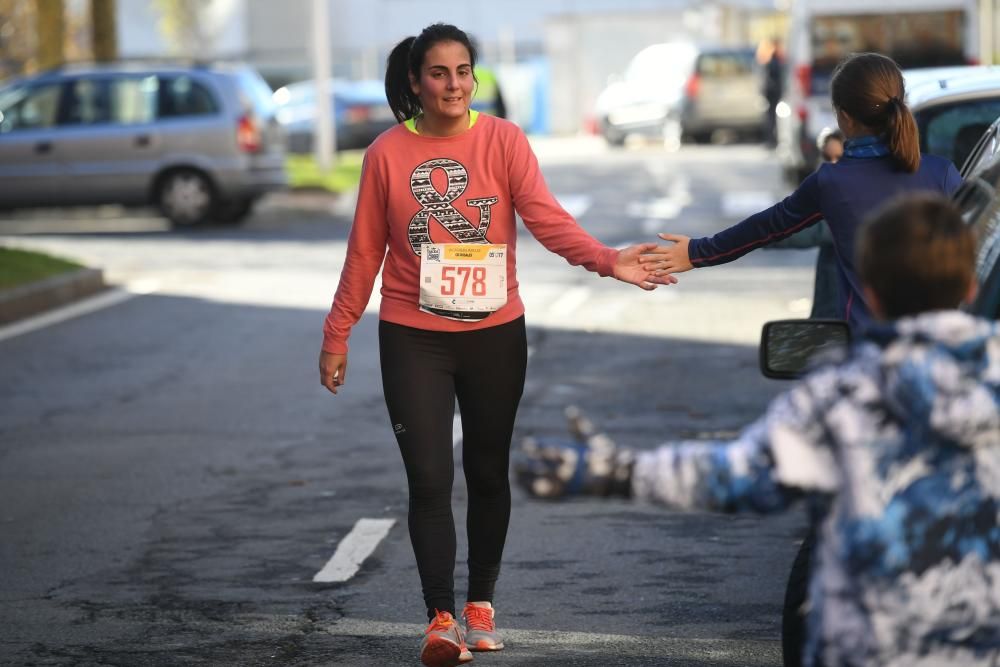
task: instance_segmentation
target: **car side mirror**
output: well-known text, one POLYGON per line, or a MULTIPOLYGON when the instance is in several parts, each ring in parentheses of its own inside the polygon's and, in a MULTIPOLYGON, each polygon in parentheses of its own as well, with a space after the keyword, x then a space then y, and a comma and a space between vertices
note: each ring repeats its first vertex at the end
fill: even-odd
POLYGON ((772 379, 794 379, 804 376, 819 360, 833 362, 846 359, 850 343, 850 331, 846 322, 839 320, 816 320, 795 319, 768 322, 763 327, 760 346, 760 366, 762 374, 772 379))

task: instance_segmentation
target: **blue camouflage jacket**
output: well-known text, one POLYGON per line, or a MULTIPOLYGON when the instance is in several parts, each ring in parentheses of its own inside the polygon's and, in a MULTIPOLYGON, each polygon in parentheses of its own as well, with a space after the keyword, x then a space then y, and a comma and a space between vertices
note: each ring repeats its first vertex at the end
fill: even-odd
POLYGON ((956 311, 942 311, 900 320, 856 347, 847 363, 818 370, 772 403, 766 414, 730 443, 679 443, 638 454, 631 486, 635 497, 685 508, 767 512, 782 510, 798 497, 809 496, 822 507, 810 583, 805 665, 920 667, 1000 665, 1000 360, 1000 337, 996 324, 956 311))

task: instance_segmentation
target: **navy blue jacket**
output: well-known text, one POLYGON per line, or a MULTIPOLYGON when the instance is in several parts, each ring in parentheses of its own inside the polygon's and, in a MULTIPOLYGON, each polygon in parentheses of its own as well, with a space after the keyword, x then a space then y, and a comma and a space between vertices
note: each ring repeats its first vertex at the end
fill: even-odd
POLYGON ((895 169, 889 157, 859 158, 844 157, 836 163, 826 163, 804 180, 797 190, 780 202, 711 237, 690 239, 689 257, 694 267, 711 266, 732 261, 755 249, 791 235, 825 218, 831 230, 836 253, 839 284, 838 312, 855 330, 870 322, 869 308, 863 300, 854 257, 855 237, 859 227, 866 217, 886 201, 903 192, 930 191, 951 195, 961 183, 958 171, 950 161, 937 156, 923 155, 917 171, 913 174, 895 169))

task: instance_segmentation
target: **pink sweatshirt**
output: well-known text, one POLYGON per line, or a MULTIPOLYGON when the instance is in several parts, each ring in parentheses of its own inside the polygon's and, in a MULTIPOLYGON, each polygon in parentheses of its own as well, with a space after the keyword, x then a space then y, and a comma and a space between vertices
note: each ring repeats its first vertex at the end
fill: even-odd
POLYGON ((535 157, 523 132, 511 122, 481 113, 473 126, 459 135, 444 138, 417 135, 401 124, 381 134, 367 150, 363 166, 358 201, 340 282, 324 326, 323 351, 346 354, 349 332, 361 317, 371 295, 376 276, 385 258, 379 319, 407 326, 433 331, 465 331, 501 325, 524 314, 516 277, 516 210, 529 230, 547 249, 562 256, 572 265, 580 265, 603 276, 612 275, 617 253, 592 237, 560 206, 548 190, 535 157), (490 244, 507 244, 507 303, 480 321, 457 321, 419 311, 420 243, 482 242, 483 235, 490 244))

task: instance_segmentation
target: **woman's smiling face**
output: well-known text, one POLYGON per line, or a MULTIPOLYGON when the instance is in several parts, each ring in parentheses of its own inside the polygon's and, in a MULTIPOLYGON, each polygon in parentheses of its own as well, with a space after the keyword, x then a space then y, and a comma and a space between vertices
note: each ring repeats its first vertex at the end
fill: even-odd
POLYGON ((419 97, 425 116, 436 117, 446 121, 462 118, 467 115, 475 85, 470 55, 463 44, 453 41, 445 41, 437 43, 427 50, 421 68, 419 80, 414 81, 411 75, 411 89, 419 97))

